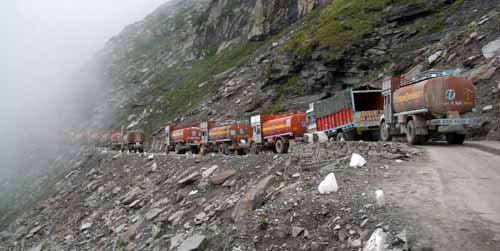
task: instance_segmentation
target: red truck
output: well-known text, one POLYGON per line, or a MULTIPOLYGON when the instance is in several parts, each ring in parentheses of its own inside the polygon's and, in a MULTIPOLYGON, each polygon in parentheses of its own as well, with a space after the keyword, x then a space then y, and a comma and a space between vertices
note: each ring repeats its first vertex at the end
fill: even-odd
POLYGON ((136 152, 143 153, 144 151, 145 136, 144 131, 140 130, 135 130, 131 131, 128 131, 125 136, 126 150, 130 151, 131 152, 136 152))
POLYGON ((238 122, 227 124, 217 125, 213 122, 203 122, 200 124, 201 132, 201 142, 200 149, 202 153, 211 152, 218 152, 222 154, 229 154, 232 152, 236 152, 240 155, 245 155, 249 150, 250 142, 252 139, 252 127, 247 123, 238 122))
POLYGON ((112 131, 111 136, 111 150, 124 150, 125 148, 125 141, 124 136, 125 136, 127 132, 125 131, 112 131))
POLYGON ((201 142, 201 137, 200 128, 195 126, 179 127, 173 124, 165 126, 166 151, 167 155, 170 151, 174 151, 178 154, 183 154, 190 150, 194 154, 199 154, 199 146, 201 142))
MULTIPOLYGON (((325 132, 329 138, 340 141, 344 140, 367 139, 378 140, 379 136, 379 116, 383 113, 384 105, 384 101, 381 90, 375 87, 369 85, 365 85, 354 89, 349 89, 338 93, 333 97, 313 103, 310 107, 314 107, 313 116, 308 117, 315 119, 316 130, 325 132)), ((308 124, 314 124, 311 120, 308 124)))
POLYGON ((290 141, 295 140, 301 141, 307 130, 306 117, 306 113, 302 112, 295 112, 293 113, 274 115, 257 115, 251 117, 251 125, 253 130, 252 141, 250 145, 251 152, 256 153, 256 154, 263 149, 268 148, 272 148, 275 153, 287 153, 289 149, 290 141))

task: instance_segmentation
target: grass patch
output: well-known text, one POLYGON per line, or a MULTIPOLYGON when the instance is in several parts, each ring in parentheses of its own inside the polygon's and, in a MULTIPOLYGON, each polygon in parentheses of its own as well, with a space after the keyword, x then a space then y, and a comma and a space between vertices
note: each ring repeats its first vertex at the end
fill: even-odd
POLYGON ((231 68, 242 64, 248 61, 251 55, 266 42, 246 42, 248 43, 228 48, 217 55, 213 49, 205 59, 194 62, 190 67, 179 65, 164 70, 153 82, 153 87, 149 94, 155 97, 154 101, 146 103, 146 109, 162 110, 162 114, 152 114, 144 124, 146 125, 145 132, 149 133, 158 128, 164 123, 180 115, 188 113, 209 95, 214 92, 217 87, 213 76, 226 71, 231 68), (162 90, 160 87, 173 81, 178 81, 175 86, 167 91, 162 90), (205 83, 204 85, 200 87, 201 83, 205 83))
POLYGON ((342 55, 344 50, 350 46, 360 43, 363 39, 370 35, 374 32, 377 25, 382 19, 383 9, 389 5, 404 4, 423 4, 429 1, 424 0, 412 0, 408 1, 398 0, 337 0, 331 2, 323 8, 313 13, 306 19, 304 28, 292 35, 287 43, 280 48, 281 53, 290 52, 302 58, 307 57, 313 49, 317 46, 328 49, 327 57, 333 60, 339 59, 342 55))

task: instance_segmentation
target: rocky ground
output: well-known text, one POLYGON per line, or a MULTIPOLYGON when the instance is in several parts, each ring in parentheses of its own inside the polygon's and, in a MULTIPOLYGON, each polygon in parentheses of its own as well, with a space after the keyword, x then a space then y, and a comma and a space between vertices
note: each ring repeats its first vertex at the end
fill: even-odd
POLYGON ((405 220, 396 215, 391 198, 386 198, 385 206, 378 208, 375 192, 383 180, 397 177, 403 168, 400 163, 420 159, 421 151, 399 143, 380 143, 354 142, 322 145, 295 145, 290 154, 282 155, 263 153, 259 155, 237 156, 148 155, 122 154, 104 151, 92 153, 66 170, 66 175, 48 193, 47 199, 40 202, 0 232, 0 250, 228 250, 357 250, 363 247, 376 229, 387 233, 386 246, 399 250, 406 248, 407 241, 405 220), (329 194, 319 194, 318 186, 328 174, 334 172, 339 190, 329 194), (358 153, 367 159, 367 164, 361 168, 348 167, 352 153, 358 153))

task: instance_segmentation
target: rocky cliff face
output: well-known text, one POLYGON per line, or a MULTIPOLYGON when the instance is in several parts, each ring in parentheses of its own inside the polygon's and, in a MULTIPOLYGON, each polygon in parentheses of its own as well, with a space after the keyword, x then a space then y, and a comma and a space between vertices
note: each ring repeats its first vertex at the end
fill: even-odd
POLYGON ((105 71, 104 78, 110 83, 110 106, 120 114, 130 113, 131 116, 119 115, 113 119, 120 121, 126 120, 132 126, 149 121, 148 117, 154 117, 159 108, 169 107, 174 110, 168 113, 174 115, 185 113, 205 98, 195 91, 192 96, 197 98, 188 102, 172 100, 171 95, 178 94, 172 89, 187 85, 191 88, 213 79, 213 75, 223 72, 236 65, 243 63, 257 48, 261 47, 270 36, 275 35, 326 2, 318 0, 274 1, 258 1, 254 0, 226 1, 189 0, 187 1, 171 1, 161 7, 142 21, 128 26, 118 35, 112 38, 95 59, 105 71), (157 102, 156 108, 150 103, 157 102))
MULTIPOLYGON (((132 127, 142 127, 152 131, 167 121, 185 122, 208 118, 217 119, 231 119, 244 118, 256 112, 272 112, 306 108, 307 103, 330 95, 338 90, 365 83, 379 84, 382 76, 435 68, 461 68, 466 74, 485 64, 495 67, 499 62, 488 62, 481 54, 481 48, 498 37, 498 1, 439 0, 427 1, 343 1, 306 0, 286 1, 242 0, 238 1, 190 0, 186 1, 171 1, 140 22, 130 26, 109 42, 98 58, 110 84, 110 105, 114 111, 115 127, 122 124, 132 127), (468 64, 468 57, 477 57, 477 64, 468 64), (433 54, 436 60, 428 60, 433 54), (450 59, 443 59, 455 55, 450 59)), ((494 86, 499 77, 495 70, 486 82, 494 86)), ((484 98, 480 95, 479 104, 483 105, 484 98)))

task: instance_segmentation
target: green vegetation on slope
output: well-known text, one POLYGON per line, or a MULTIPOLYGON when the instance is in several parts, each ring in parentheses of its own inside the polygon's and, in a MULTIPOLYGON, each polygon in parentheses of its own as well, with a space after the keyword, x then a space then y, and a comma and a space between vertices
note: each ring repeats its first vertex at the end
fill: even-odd
POLYGON ((161 126, 161 124, 178 116, 187 113, 207 97, 215 88, 213 76, 226 71, 231 68, 245 63, 254 52, 266 42, 247 42, 247 43, 229 48, 217 54, 213 50, 205 59, 197 61, 191 66, 187 68, 185 66, 179 65, 164 70, 154 82, 155 86, 151 91, 153 96, 160 97, 160 102, 153 101, 146 105, 148 109, 161 110, 161 114, 151 116, 150 121, 146 122, 147 127, 145 131, 149 132, 161 126), (175 87, 167 91, 161 90, 160 86, 174 82, 175 87))
POLYGON ((425 0, 337 0, 332 2, 323 8, 312 13, 305 22, 304 28, 291 36, 289 40, 281 49, 282 52, 291 52, 300 57, 306 57, 316 46, 328 48, 328 57, 333 60, 337 59, 342 55, 342 51, 350 45, 356 44, 360 42, 374 31, 377 24, 381 19, 382 11, 384 8, 392 4, 423 4, 428 1, 425 0))

